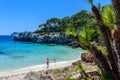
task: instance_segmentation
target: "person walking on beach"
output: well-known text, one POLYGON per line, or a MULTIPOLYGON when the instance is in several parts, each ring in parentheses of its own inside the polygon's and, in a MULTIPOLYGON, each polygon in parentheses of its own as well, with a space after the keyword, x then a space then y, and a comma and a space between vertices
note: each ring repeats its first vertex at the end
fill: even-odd
POLYGON ((48 57, 46 61, 47 67, 48 69, 49 67, 49 59, 48 57))

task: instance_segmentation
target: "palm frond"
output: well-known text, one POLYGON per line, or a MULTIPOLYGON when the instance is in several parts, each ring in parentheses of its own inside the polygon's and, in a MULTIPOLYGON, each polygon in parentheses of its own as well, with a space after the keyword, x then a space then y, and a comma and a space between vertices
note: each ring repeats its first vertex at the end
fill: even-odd
POLYGON ((103 20, 106 24, 110 26, 111 30, 112 29, 116 26, 114 26, 115 22, 115 17, 114 12, 111 6, 105 6, 104 8, 103 6, 102 12, 103 20))
POLYGON ((69 25, 66 29, 66 33, 67 35, 71 35, 75 37, 76 35, 76 31, 74 27, 72 26, 74 25, 69 25))
POLYGON ((94 36, 93 33, 94 35, 95 30, 90 29, 88 25, 84 26, 83 30, 79 32, 79 36, 81 44, 84 46, 90 46, 90 42, 91 42, 94 36))

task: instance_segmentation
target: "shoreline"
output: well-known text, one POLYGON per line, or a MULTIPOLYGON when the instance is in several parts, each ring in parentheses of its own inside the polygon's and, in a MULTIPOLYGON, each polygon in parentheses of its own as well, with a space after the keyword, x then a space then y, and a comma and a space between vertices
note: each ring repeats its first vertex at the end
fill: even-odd
POLYGON ((73 62, 75 62, 80 59, 74 59, 76 60, 63 61, 54 63, 50 63, 49 67, 48 69, 46 64, 38 65, 30 66, 18 69, 16 69, 8 71, 4 71, 0 72, 0 77, 10 76, 22 74, 28 73, 32 71, 43 71, 55 69, 59 69, 64 67, 71 66, 73 62))

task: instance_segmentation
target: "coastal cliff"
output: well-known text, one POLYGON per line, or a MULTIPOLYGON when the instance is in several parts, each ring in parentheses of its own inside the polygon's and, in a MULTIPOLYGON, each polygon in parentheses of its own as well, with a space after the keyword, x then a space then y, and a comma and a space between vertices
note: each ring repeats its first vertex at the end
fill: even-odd
POLYGON ((30 33, 19 33, 14 35, 14 41, 21 41, 28 42, 39 43, 52 44, 56 44, 65 45, 72 46, 74 48, 80 47, 80 46, 76 40, 72 37, 66 35, 65 33, 61 32, 53 32, 42 35, 37 33, 32 33, 28 32, 30 33))

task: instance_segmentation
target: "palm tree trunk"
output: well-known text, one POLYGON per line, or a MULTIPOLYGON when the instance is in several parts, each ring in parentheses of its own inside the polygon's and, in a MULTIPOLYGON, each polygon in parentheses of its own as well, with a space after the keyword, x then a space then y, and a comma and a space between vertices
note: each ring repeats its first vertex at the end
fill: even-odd
POLYGON ((114 46, 116 54, 118 66, 119 74, 119 80, 120 80, 120 0, 112 0, 112 3, 114 10, 116 22, 117 30, 114 30, 113 35, 114 42, 114 46))
POLYGON ((119 58, 120 60, 120 30, 117 29, 115 30, 114 31, 112 34, 114 41, 115 51, 116 51, 119 58))
POLYGON ((112 0, 112 3, 114 10, 116 21, 117 28, 120 30, 120 0, 112 0))
POLYGON ((117 67, 118 65, 119 75, 119 80, 120 78, 120 30, 114 30, 114 32, 112 33, 114 41, 113 45, 114 43, 114 48, 116 56, 116 61, 117 59, 116 63, 118 64, 117 67))
POLYGON ((110 76, 110 80, 118 80, 114 78, 116 77, 112 76, 115 74, 113 74, 111 69, 108 63, 106 57, 100 52, 102 51, 98 51, 93 45, 90 47, 90 50, 93 55, 94 60, 97 64, 98 66, 102 71, 103 76, 105 76, 109 74, 110 76))
POLYGON ((115 61, 115 56, 112 48, 111 45, 110 41, 111 33, 108 34, 109 31, 111 31, 106 29, 109 29, 108 26, 105 25, 103 21, 100 13, 96 6, 92 5, 92 10, 96 19, 98 26, 101 32, 104 39, 107 50, 109 54, 108 53, 108 57, 107 57, 110 63, 110 67, 111 66, 113 70, 112 70, 114 74, 114 78, 115 77, 119 76, 118 68, 117 65, 115 61))

